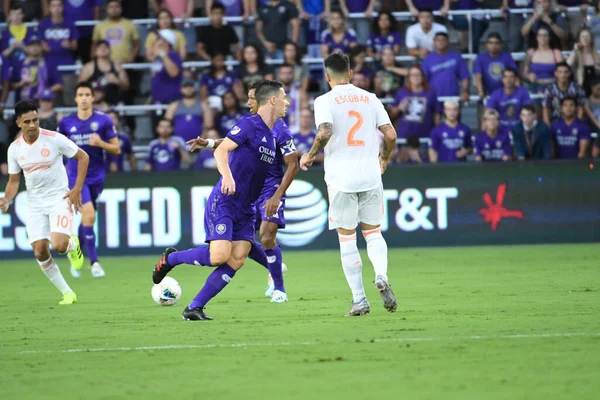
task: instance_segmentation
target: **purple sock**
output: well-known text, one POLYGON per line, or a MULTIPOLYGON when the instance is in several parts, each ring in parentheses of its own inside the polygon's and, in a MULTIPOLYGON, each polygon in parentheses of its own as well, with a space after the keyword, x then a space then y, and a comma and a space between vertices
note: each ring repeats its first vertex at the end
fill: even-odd
POLYGON ((208 277, 205 284, 200 291, 189 305, 190 309, 199 307, 203 307, 214 297, 225 288, 235 275, 236 271, 232 267, 227 264, 223 264, 215 269, 208 277))
POLYGON ((87 254, 91 264, 98 261, 96 249, 96 239, 93 226, 85 226, 81 225, 81 234, 83 237, 83 243, 86 249, 87 254))
POLYGON ((269 269, 269 265, 268 261, 267 256, 264 249, 260 243, 252 243, 252 244, 248 257, 263 266, 267 269, 269 269))
POLYGON ((276 246, 275 248, 271 249, 265 249, 265 252, 268 258, 269 262, 269 270, 275 286, 275 290, 279 290, 285 292, 283 280, 282 263, 282 257, 280 247, 276 246))
POLYGON ((169 265, 174 266, 181 264, 199 265, 206 266, 212 266, 210 259, 210 250, 209 246, 201 246, 187 250, 179 251, 172 253, 168 256, 168 260, 169 265))

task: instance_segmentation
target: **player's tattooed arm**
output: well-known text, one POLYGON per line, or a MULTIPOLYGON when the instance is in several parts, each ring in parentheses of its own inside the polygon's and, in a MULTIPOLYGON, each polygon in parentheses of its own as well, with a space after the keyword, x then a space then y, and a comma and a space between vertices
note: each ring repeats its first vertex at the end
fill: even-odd
POLYGON ((384 134, 384 139, 382 145, 382 149, 380 155, 380 166, 382 175, 385 171, 391 155, 396 145, 396 141, 397 135, 396 131, 391 124, 386 124, 379 127, 379 130, 384 134))
POLYGON ((322 151, 329 141, 332 135, 332 123, 327 122, 320 124, 315 140, 312 147, 308 154, 313 158, 322 151))

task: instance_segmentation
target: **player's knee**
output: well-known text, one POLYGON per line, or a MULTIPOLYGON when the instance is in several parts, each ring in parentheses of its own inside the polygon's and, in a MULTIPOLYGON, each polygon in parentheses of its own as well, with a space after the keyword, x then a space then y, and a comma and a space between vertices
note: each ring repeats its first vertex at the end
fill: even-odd
POLYGON ((35 258, 39 261, 44 261, 49 259, 50 257, 50 253, 48 248, 40 247, 38 248, 34 248, 34 254, 35 258))
POLYGON ((276 245, 276 232, 267 231, 265 232, 261 232, 261 243, 264 248, 266 248, 270 249, 275 247, 276 245))
POLYGON ((244 265, 245 259, 246 258, 241 258, 233 257, 228 261, 228 265, 232 268, 237 271, 238 270, 244 265))
POLYGON ((225 251, 218 250, 216 251, 212 250, 210 256, 211 264, 216 266, 217 265, 225 264, 229 261, 231 254, 225 251))
POLYGON ((95 222, 95 213, 88 213, 84 212, 82 215, 82 225, 87 226, 93 226, 95 222))
POLYGON ((57 252, 60 254, 63 254, 67 252, 68 244, 68 242, 61 241, 59 242, 53 242, 52 244, 52 248, 57 252))

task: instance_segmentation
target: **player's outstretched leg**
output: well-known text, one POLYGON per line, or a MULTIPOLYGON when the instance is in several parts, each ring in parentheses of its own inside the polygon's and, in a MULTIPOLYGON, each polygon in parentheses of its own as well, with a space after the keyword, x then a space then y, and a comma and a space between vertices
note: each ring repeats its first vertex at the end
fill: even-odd
POLYGON ((354 316, 367 315, 370 311, 370 307, 365 294, 362 277, 362 261, 357 247, 356 236, 356 232, 349 234, 345 234, 340 232, 338 233, 340 245, 341 259, 343 270, 350 288, 351 288, 353 297, 353 307, 345 316, 354 316))
POLYGON ((236 271, 229 264, 223 264, 215 269, 208 277, 205 284, 197 295, 183 312, 182 316, 184 320, 213 320, 204 314, 204 308, 206 304, 226 287, 236 274, 236 271))
MULTIPOLYGON (((187 264, 201 266, 215 266, 220 264, 212 263, 210 246, 200 246, 186 250, 178 251, 174 248, 170 247, 166 249, 161 258, 155 266, 153 272, 153 282, 156 284, 160 283, 171 270, 178 265, 183 264, 187 264)), ((225 258, 226 261, 229 258, 225 258)))
MULTIPOLYGON (((41 269, 50 281, 63 295, 63 300, 58 303, 61 305, 68 305, 77 302, 77 298, 74 292, 66 282, 58 266, 51 255, 49 249, 48 242, 46 239, 37 241, 32 244, 37 261, 41 269)), ((53 248, 57 251, 65 253, 67 248, 67 244, 58 243, 53 240, 53 248)))
POLYGON ((268 270, 269 268, 269 264, 265 250, 261 244, 256 242, 251 243, 251 248, 248 257, 264 267, 268 270))
POLYGON ((388 281, 387 273, 388 267, 388 251, 386 242, 381 233, 381 229, 377 227, 373 229, 363 229, 362 232, 367 244, 367 250, 368 256, 374 268, 376 277, 375 283, 383 302, 384 308, 389 312, 395 312, 397 308, 397 301, 395 296, 388 281))

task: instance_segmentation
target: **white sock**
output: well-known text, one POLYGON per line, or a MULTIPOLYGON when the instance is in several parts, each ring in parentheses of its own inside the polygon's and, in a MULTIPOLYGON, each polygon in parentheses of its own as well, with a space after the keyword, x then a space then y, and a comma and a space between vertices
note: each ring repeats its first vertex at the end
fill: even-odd
POLYGON ((339 234, 341 258, 344 273, 353 295, 353 301, 356 303, 366 297, 363 284, 362 275, 362 261, 357 247, 356 234, 348 235, 339 234))
POLYGON ((387 282, 388 258, 388 251, 387 244, 381 233, 381 228, 365 231, 362 232, 367 244, 367 253, 375 271, 375 276, 381 275, 387 282))
POLYGON ((72 290, 66 282, 60 271, 58 266, 51 256, 51 258, 45 261, 37 261, 40 267, 47 277, 52 283, 63 295, 68 292, 72 292, 72 290))

